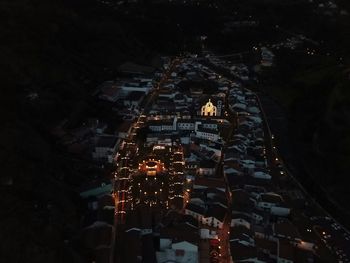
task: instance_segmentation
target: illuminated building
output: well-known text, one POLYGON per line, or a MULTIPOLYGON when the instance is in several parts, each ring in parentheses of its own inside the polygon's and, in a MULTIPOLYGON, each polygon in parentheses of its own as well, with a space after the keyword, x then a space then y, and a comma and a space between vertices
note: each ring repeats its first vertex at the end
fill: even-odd
POLYGON ((203 107, 202 105, 201 111, 201 115, 204 116, 217 116, 217 107, 212 103, 210 99, 209 100, 203 107))
POLYGON ((158 160, 150 159, 148 160, 143 162, 139 164, 139 171, 146 173, 147 176, 155 176, 158 174, 162 173, 164 170, 164 164, 158 160))

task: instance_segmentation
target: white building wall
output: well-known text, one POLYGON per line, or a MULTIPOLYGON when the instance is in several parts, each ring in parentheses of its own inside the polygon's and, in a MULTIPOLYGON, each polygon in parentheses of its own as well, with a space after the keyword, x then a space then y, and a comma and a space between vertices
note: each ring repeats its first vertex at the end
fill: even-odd
POLYGON ((245 219, 239 218, 234 218, 236 219, 232 219, 231 222, 231 227, 239 226, 243 226, 249 229, 250 229, 251 226, 249 222, 248 223, 245 219))

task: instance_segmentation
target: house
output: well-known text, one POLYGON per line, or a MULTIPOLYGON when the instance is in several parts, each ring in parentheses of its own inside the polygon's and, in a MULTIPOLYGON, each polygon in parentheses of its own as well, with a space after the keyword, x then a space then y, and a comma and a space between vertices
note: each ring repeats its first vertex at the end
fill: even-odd
POLYGON ((243 213, 232 213, 231 219, 231 223, 230 226, 232 227, 239 226, 243 226, 250 230, 251 227, 251 222, 250 224, 251 218, 252 217, 248 215, 243 213))
POLYGON ((201 222, 203 217, 205 214, 205 208, 202 206, 197 205, 199 204, 189 203, 186 206, 185 210, 185 214, 193 216, 194 218, 200 222, 201 222))
POLYGON ((124 106, 132 106, 136 107, 140 106, 140 105, 142 101, 145 96, 145 92, 141 91, 131 91, 126 97, 124 100, 124 106))
POLYGON ((218 204, 213 204, 215 205, 210 205, 206 212, 205 217, 202 218, 202 224, 206 224, 217 228, 222 229, 225 217, 226 217, 227 209, 218 204))
POLYGON ((148 127, 151 131, 156 132, 161 132, 162 130, 162 122, 154 120, 150 120, 149 122, 148 120, 148 127))
POLYGON ((195 122, 191 120, 182 120, 184 119, 177 121, 177 129, 179 130, 194 131, 195 129, 195 122))
POLYGON ((199 262, 198 255, 198 246, 186 241, 178 242, 174 243, 170 240, 161 241, 161 250, 156 252, 156 255, 157 263, 169 262, 190 263, 197 263, 199 262), (164 245, 165 241, 167 241, 167 245, 164 245))
POLYGON ((122 90, 122 94, 123 98, 127 97, 130 93, 134 91, 142 92, 146 94, 147 94, 150 92, 153 87, 151 82, 149 81, 145 81, 138 79, 132 79, 130 80, 124 80, 119 82, 120 89, 122 90))
POLYGON ((218 129, 218 123, 215 121, 205 120, 200 123, 202 123, 202 127, 207 129, 211 129, 216 130, 218 129))
POLYGON ((170 131, 176 131, 176 118, 172 119, 174 120, 152 120, 148 121, 148 127, 151 131, 155 132, 170 131))
POLYGON ((210 129, 204 128, 200 125, 199 125, 197 130, 195 131, 195 135, 197 138, 204 139, 212 141, 219 141, 220 138, 221 140, 220 134, 219 136, 219 131, 217 130, 210 129))
POLYGON ((200 160, 199 168, 197 170, 198 175, 203 176, 214 176, 216 172, 216 170, 217 164, 212 160, 202 160, 201 162, 200 160))
POLYGON ((97 161, 107 161, 108 163, 112 163, 114 159, 117 150, 118 142, 119 142, 117 137, 116 136, 104 135, 100 135, 102 136, 97 136, 95 146, 93 151, 92 154, 93 159, 97 161))
POLYGON ((201 228, 200 231, 200 238, 203 239, 218 239, 218 236, 216 231, 210 230, 206 228, 201 228))
POLYGON ((211 141, 210 140, 208 144, 208 142, 204 142, 200 143, 200 147, 205 149, 209 151, 213 151, 217 157, 221 157, 222 151, 222 144, 216 143, 211 141))
POLYGON ((257 208, 263 210, 270 210, 272 207, 277 206, 283 202, 283 200, 281 196, 275 193, 261 193, 258 199, 257 208))
POLYGON ((225 220, 227 209, 220 205, 221 204, 204 205, 196 204, 191 202, 186 205, 185 210, 185 214, 193 216, 194 218, 203 224, 221 229, 223 226, 224 218, 225 220))
POLYGON ((268 174, 261 171, 254 171, 256 172, 252 173, 252 177, 254 178, 267 180, 271 180, 272 176, 271 178, 271 175, 268 174))
POLYGON ((255 246, 254 236, 254 232, 251 230, 242 225, 238 225, 240 226, 235 226, 231 228, 230 229, 230 234, 229 238, 231 244, 231 242, 236 242, 243 245, 248 246, 255 246))
POLYGON ((101 84, 99 88, 100 90, 99 98, 110 102, 115 102, 119 99, 121 94, 121 90, 119 87, 117 82, 113 81, 105 81, 105 82, 101 84))

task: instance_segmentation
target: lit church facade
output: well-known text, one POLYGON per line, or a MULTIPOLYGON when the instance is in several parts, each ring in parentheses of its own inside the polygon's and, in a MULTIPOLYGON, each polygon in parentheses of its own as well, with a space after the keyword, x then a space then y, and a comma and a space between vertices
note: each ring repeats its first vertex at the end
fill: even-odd
POLYGON ((210 98, 206 104, 202 106, 201 111, 201 115, 204 116, 220 116, 220 110, 218 110, 217 106, 214 105, 211 101, 211 99, 210 98))

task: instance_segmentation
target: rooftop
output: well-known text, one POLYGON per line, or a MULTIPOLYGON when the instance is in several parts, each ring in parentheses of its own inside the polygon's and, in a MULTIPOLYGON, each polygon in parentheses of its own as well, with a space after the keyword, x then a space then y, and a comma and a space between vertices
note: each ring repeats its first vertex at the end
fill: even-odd
POLYGON ((292 238, 290 239, 300 238, 300 235, 297 229, 290 221, 286 220, 286 221, 279 222, 274 224, 273 227, 275 235, 277 235, 292 238))

